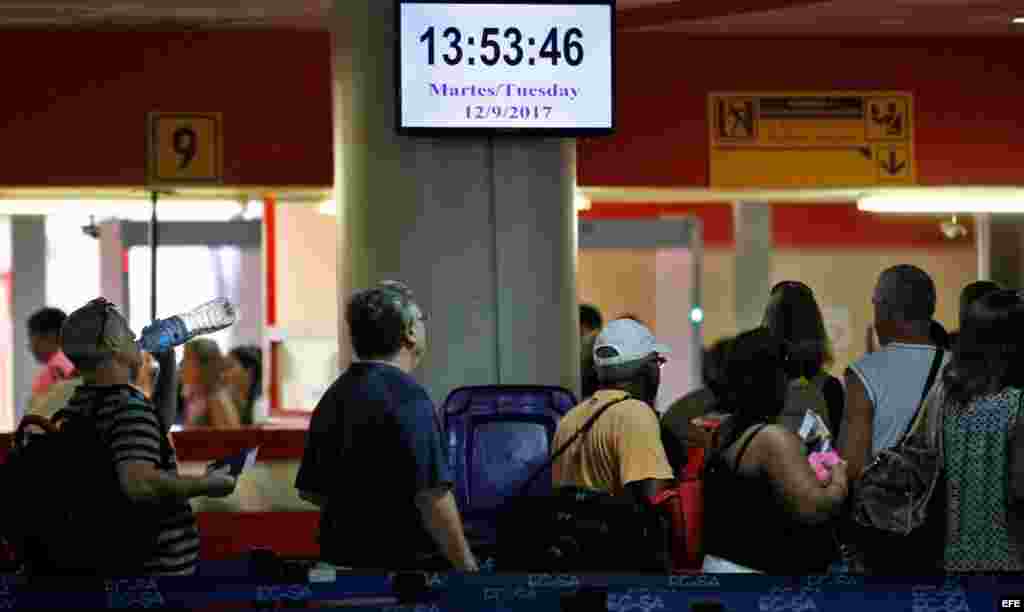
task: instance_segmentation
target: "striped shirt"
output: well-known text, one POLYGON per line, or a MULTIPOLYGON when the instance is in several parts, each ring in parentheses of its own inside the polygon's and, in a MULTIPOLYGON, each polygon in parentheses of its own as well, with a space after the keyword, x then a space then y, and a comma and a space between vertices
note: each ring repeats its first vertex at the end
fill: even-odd
MULTIPOLYGON (((111 448, 115 464, 127 461, 141 461, 153 463, 158 469, 177 475, 177 458, 160 425, 155 409, 147 398, 135 388, 125 385, 104 386, 82 385, 77 388, 68 405, 68 409, 87 414, 95 414, 99 434, 111 448)), ((190 505, 185 501, 165 503, 157 513, 160 530, 157 546, 140 572, 141 575, 189 575, 195 572, 199 554, 199 535, 196 520, 190 505)))

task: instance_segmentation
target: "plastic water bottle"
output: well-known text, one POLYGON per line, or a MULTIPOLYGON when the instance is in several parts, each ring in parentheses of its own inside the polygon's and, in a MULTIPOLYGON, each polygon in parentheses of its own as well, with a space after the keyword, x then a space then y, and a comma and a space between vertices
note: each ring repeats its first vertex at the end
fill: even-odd
POLYGON ((198 336, 215 332, 227 328, 236 322, 238 313, 237 308, 224 298, 218 298, 202 305, 188 312, 155 321, 144 329, 138 341, 139 348, 144 351, 153 353, 165 351, 185 343, 198 336))

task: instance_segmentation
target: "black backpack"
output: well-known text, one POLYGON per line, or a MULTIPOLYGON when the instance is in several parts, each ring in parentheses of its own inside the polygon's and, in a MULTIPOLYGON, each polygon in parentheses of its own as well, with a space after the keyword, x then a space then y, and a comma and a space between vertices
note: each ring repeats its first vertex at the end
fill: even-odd
MULTIPOLYGON (((8 494, 0 518, 4 536, 25 573, 32 576, 112 577, 142 575, 144 564, 154 553, 159 535, 159 507, 154 504, 134 503, 123 492, 110 448, 97 429, 93 414, 95 404, 85 413, 63 409, 50 418, 29 415, 23 419, 15 434, 13 447, 2 471, 3 488, 8 494), (44 433, 29 433, 29 426, 41 428, 44 433)), ((162 455, 169 451, 169 444, 162 443, 162 455)))
POLYGON ((498 571, 508 572, 664 573, 669 569, 668 526, 652 511, 638 504, 627 491, 621 495, 574 487, 562 487, 545 496, 526 496, 532 482, 551 465, 575 442, 589 431, 599 417, 610 407, 631 397, 627 396, 603 406, 530 477, 520 489, 520 494, 507 501, 499 515, 498 534, 498 571))

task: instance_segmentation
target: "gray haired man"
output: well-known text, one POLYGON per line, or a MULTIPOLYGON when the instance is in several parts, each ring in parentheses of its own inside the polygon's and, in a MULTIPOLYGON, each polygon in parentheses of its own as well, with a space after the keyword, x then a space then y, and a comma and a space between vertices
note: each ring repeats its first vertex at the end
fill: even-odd
POLYGON ((322 560, 341 567, 382 570, 454 569, 477 572, 477 562, 469 547, 451 488, 453 479, 434 406, 425 389, 410 375, 426 352, 426 318, 408 287, 394 281, 355 293, 346 306, 345 315, 356 360, 323 395, 313 414, 295 487, 302 498, 321 507, 320 542, 322 560))
POLYGON ((881 450, 894 446, 906 429, 918 406, 937 349, 930 331, 936 305, 936 291, 933 281, 925 271, 910 265, 898 265, 883 271, 877 282, 872 300, 874 307, 874 327, 881 349, 866 355, 851 365, 846 373, 847 404, 842 432, 841 453, 848 460, 851 478, 859 478, 866 464, 881 450))

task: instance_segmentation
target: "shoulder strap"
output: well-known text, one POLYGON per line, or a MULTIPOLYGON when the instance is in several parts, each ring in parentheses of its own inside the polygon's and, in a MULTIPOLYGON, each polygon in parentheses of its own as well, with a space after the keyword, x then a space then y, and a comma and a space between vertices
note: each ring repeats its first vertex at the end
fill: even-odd
POLYGON ((924 388, 916 410, 900 440, 897 446, 902 445, 912 433, 921 415, 921 411, 925 406, 926 400, 935 381, 943 359, 944 351, 941 347, 936 347, 935 355, 932 361, 930 370, 926 380, 924 388))
POLYGON ((734 466, 734 470, 738 471, 742 459, 749 446, 754 438, 767 424, 759 424, 748 436, 741 446, 737 454, 734 466))
POLYGON ((612 406, 632 398, 629 394, 606 404, 596 411, 578 431, 556 451, 552 454, 550 458, 526 480, 520 491, 520 495, 525 494, 529 487, 537 477, 547 469, 578 439, 588 432, 600 416, 612 406))

